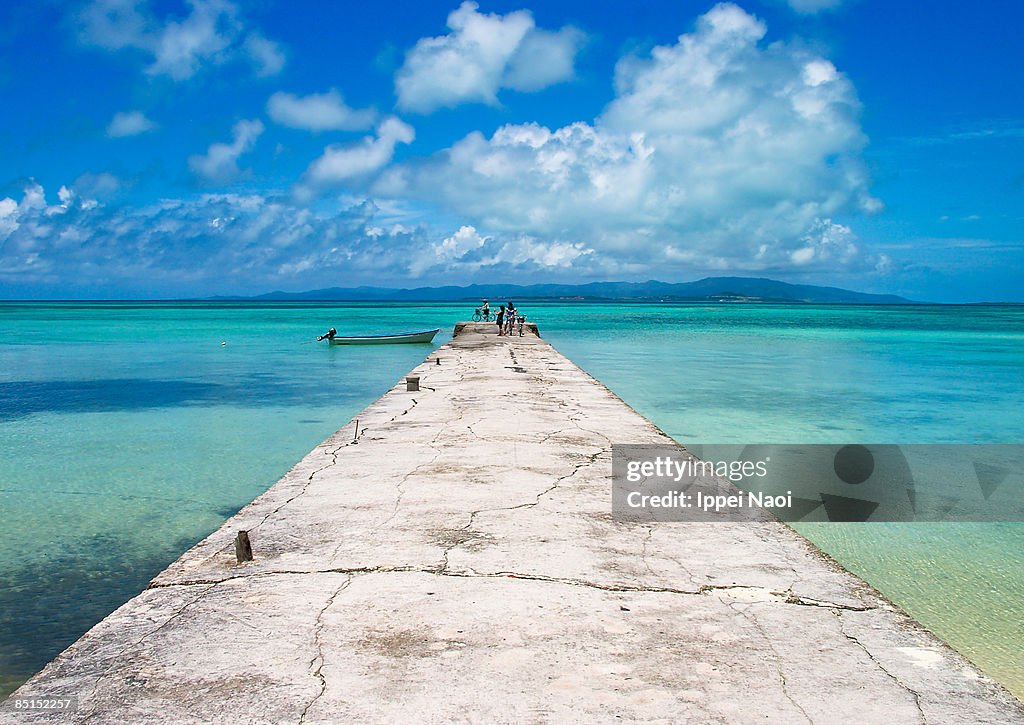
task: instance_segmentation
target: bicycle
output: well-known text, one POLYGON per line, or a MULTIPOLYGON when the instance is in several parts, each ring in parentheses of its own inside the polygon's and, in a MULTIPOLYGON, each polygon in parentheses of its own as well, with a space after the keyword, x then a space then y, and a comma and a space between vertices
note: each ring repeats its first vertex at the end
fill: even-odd
POLYGON ((479 322, 484 321, 488 322, 496 320, 492 314, 489 309, 485 311, 483 308, 476 308, 472 317, 473 322, 479 322))

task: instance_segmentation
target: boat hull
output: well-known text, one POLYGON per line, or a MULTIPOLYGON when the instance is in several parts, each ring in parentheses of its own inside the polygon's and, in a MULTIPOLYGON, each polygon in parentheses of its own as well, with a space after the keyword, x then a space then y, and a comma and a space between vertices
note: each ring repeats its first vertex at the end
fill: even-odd
POLYGON ((362 336, 339 336, 328 340, 329 345, 362 345, 385 344, 397 344, 430 343, 438 332, 440 328, 432 330, 384 335, 362 336))

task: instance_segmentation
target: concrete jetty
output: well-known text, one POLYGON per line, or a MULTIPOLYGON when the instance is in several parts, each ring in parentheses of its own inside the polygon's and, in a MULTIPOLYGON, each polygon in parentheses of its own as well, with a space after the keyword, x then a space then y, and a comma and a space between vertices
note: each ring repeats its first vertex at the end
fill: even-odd
POLYGON ((857 578, 840 568, 782 523, 628 523, 611 519, 611 444, 668 442, 662 432, 537 336, 496 337, 494 325, 469 323, 414 370, 420 389, 410 393, 404 379, 303 459, 274 486, 162 572, 147 589, 103 620, 12 696, 78 699, 78 710, 66 713, 0 711, 0 723, 44 722, 135 723, 551 722, 1024 723, 1022 704, 857 578), (237 564, 234 538, 248 530, 255 559, 237 564))

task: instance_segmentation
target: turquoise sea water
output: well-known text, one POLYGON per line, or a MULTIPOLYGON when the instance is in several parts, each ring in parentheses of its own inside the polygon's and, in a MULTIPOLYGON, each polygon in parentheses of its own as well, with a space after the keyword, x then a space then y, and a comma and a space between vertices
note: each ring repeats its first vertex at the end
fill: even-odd
MULTIPOLYGON (((154 574, 276 480, 305 453, 379 395, 429 351, 429 346, 324 347, 309 341, 332 324, 345 333, 442 327, 434 345, 447 341, 452 325, 473 310, 463 303, 430 305, 177 303, 0 304, 0 697, 20 683, 110 611, 139 591, 154 574)), ((1024 307, 864 307, 709 304, 522 304, 552 343, 671 435, 684 443, 1024 443, 1024 307)), ((1022 696, 1024 685, 1024 524, 805 524, 798 529, 1022 696)), ((626 443, 629 431, 612 431, 626 443)))

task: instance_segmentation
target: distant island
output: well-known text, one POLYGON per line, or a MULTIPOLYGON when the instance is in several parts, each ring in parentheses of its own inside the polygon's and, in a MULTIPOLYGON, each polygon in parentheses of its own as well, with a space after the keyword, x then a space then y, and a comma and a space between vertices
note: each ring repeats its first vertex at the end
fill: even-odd
POLYGON ((839 288, 808 285, 799 285, 763 278, 729 277, 709 277, 697 281, 682 283, 648 282, 596 282, 584 284, 538 284, 528 285, 496 284, 398 289, 362 286, 353 288, 334 287, 300 292, 277 291, 251 297, 214 297, 219 300, 315 301, 453 301, 489 299, 497 303, 504 300, 595 301, 599 300, 760 302, 872 304, 911 304, 911 300, 899 296, 863 293, 839 288))

